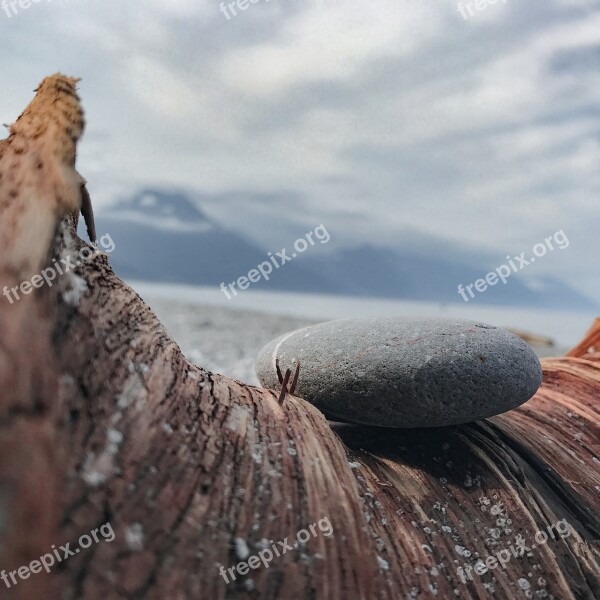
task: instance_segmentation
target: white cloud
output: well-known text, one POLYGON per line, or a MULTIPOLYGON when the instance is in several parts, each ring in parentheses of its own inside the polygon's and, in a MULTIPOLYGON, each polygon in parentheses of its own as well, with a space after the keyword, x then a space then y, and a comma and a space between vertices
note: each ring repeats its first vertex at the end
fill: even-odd
POLYGON ((343 80, 356 76, 364 66, 374 59, 404 55, 414 52, 437 32, 441 26, 443 13, 430 5, 392 0, 381 0, 376 3, 368 3, 363 0, 346 0, 315 5, 308 1, 306 9, 287 18, 283 26, 271 40, 232 52, 223 59, 223 75, 229 84, 245 92, 260 95, 279 93, 304 83, 326 80, 343 80))
MULTIPOLYGON (((160 183, 214 192, 236 190, 293 191, 304 200, 301 211, 291 204, 272 207, 272 220, 281 211, 290 222, 336 217, 346 238, 369 242, 392 241, 406 227, 497 250, 517 250, 564 226, 573 244, 560 258, 562 275, 592 281, 593 259, 600 251, 598 236, 589 236, 589 223, 598 217, 600 138, 598 52, 600 45, 600 13, 595 2, 528 0, 527 11, 514 0, 465 22, 456 11, 456 3, 437 0, 326 1, 280 0, 258 3, 228 22, 219 11, 219 2, 139 0, 130 2, 79 0, 66 5, 42 3, 9 20, 0 16, 0 48, 9 59, 0 68, 3 82, 2 119, 8 123, 31 97, 31 90, 45 74, 59 70, 84 77, 80 85, 90 123, 79 154, 81 171, 89 178, 97 200, 109 200, 117 190, 160 183)), ((237 204, 235 218, 250 235, 271 236, 274 228, 267 209, 237 204)))

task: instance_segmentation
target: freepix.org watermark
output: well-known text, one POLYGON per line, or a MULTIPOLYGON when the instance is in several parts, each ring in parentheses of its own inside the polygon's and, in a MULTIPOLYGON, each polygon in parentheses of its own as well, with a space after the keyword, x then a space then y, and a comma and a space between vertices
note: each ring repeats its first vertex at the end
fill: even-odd
POLYGON ((108 522, 91 531, 89 535, 85 534, 80 537, 77 543, 77 547, 70 548, 71 542, 59 547, 59 549, 53 544, 50 552, 33 561, 28 565, 22 566, 15 570, 8 572, 2 569, 0 577, 8 589, 17 585, 20 580, 27 580, 33 574, 37 574, 44 570, 49 574, 53 566, 62 562, 70 557, 80 553, 81 549, 87 549, 94 543, 98 543, 102 540, 108 543, 112 542, 115 538, 115 534, 110 523, 108 522))
POLYGON ((564 231, 561 230, 546 238, 543 243, 539 243, 534 246, 532 250, 534 256, 525 259, 526 251, 522 252, 519 256, 512 257, 507 255, 507 262, 489 273, 485 277, 465 286, 458 284, 458 292, 466 303, 470 301, 468 300, 475 298, 474 287, 475 292, 482 293, 486 291, 488 287, 497 285, 500 281, 504 284, 506 284, 510 276, 515 273, 534 263, 536 259, 545 256, 549 251, 553 251, 557 247, 561 250, 569 247, 570 243, 564 231), (467 296, 467 291, 470 297, 467 296))
POLYGON ((564 519, 554 524, 549 525, 546 530, 539 530, 536 533, 532 542, 526 541, 522 535, 515 536, 515 543, 508 548, 503 549, 487 557, 485 561, 480 559, 472 565, 466 564, 461 567, 458 567, 456 572, 463 583, 473 580, 472 572, 479 576, 485 575, 488 571, 496 569, 500 565, 502 569, 505 569, 507 564, 514 558, 520 558, 531 552, 538 546, 546 544, 550 539, 555 541, 559 539, 563 539, 570 536, 574 530, 570 524, 564 519))
POLYGON ((500 2, 501 3, 506 4, 508 0, 474 0, 470 2, 458 2, 457 9, 465 21, 470 19, 469 18, 473 17, 476 13, 484 11, 489 5, 494 5, 500 2))
POLYGON ((40 274, 34 275, 30 280, 26 280, 13 288, 3 287, 2 293, 8 300, 12 304, 21 299, 19 292, 24 295, 28 295, 35 289, 41 288, 45 284, 52 287, 54 281, 59 275, 63 275, 87 261, 93 259, 97 254, 102 253, 110 254, 114 251, 115 245, 110 234, 106 234, 93 244, 93 248, 86 246, 82 247, 78 254, 77 259, 73 263, 73 257, 69 256, 62 258, 59 263, 55 258, 52 262, 52 265, 42 270, 40 274))
POLYGON ((324 517, 317 522, 310 525, 305 529, 298 531, 293 542, 289 543, 287 537, 282 541, 276 543, 272 540, 262 540, 257 545, 261 549, 255 554, 251 555, 245 541, 239 538, 235 540, 236 552, 241 561, 236 565, 227 569, 221 565, 218 571, 227 584, 236 580, 236 573, 242 576, 247 575, 251 569, 255 570, 261 567, 268 568, 273 560, 306 544, 312 537, 316 538, 319 531, 327 538, 333 533, 333 528, 328 517, 324 517))
POLYGON ((8 17, 8 18, 12 18, 13 15, 17 15, 20 10, 25 10, 29 8, 34 4, 38 4, 43 1, 49 3, 53 0, 2 0, 0 4, 1 7, 8 17))
MULTIPOLYGON (((267 3, 271 0, 236 0, 229 2, 220 2, 220 10, 227 20, 230 20, 232 16, 236 17, 238 13, 237 11, 246 11, 250 6, 262 2, 267 3)), ((341 0, 311 0, 318 5, 323 5, 329 3, 343 1, 341 0)))
MULTIPOLYGON (((227 19, 228 21, 233 15, 233 17, 237 16, 236 8, 241 11, 245 11, 249 8, 251 4, 256 4, 262 0, 237 0, 233 2, 220 2, 220 10, 227 19)), ((269 2, 269 0, 264 0, 264 2, 269 2)))
POLYGON ((274 254, 268 251, 267 255, 270 259, 261 263, 255 268, 251 269, 246 276, 241 277, 229 284, 221 283, 220 290, 224 293, 228 300, 232 300, 232 295, 237 296, 239 291, 235 289, 237 284, 238 290, 245 290, 249 288, 252 283, 256 283, 263 279, 268 281, 274 269, 278 269, 293 259, 299 254, 303 253, 310 247, 315 245, 317 241, 324 245, 330 241, 330 235, 322 223, 312 231, 308 232, 304 237, 298 239, 294 244, 294 251, 289 256, 285 248, 274 254))

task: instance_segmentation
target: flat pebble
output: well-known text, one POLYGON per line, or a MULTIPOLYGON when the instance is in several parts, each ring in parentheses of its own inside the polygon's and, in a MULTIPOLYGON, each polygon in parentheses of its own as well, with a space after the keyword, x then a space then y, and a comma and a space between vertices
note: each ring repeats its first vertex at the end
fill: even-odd
POLYGON ((385 317, 379 318, 337 320, 311 326, 283 335, 265 346, 256 358, 256 372, 263 387, 278 389, 275 361, 279 359, 282 372, 301 362, 300 378, 296 393, 319 408, 329 419, 345 422, 399 428, 447 426, 480 420, 518 407, 534 395, 542 381, 541 365, 533 350, 520 338, 500 328, 472 321, 426 318, 385 317))

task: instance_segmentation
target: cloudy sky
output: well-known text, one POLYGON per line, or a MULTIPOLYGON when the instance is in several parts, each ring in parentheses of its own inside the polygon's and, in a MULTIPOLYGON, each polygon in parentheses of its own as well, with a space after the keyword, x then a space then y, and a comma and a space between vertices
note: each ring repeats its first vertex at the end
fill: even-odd
POLYGON ((572 245, 545 257, 534 268, 563 277, 588 294, 600 299, 600 235, 600 0, 500 0, 465 20, 454 0, 261 0, 226 16, 217 0, 42 0, 26 8, 0 10, 1 123, 11 123, 32 96, 32 89, 46 75, 57 71, 82 77, 80 88, 89 124, 80 150, 79 169, 89 181, 98 211, 121 194, 146 185, 188 190, 204 199, 208 212, 255 238, 272 237, 275 248, 281 239, 325 222, 340 241, 391 242, 414 232, 443 237, 469 247, 483 247, 504 262, 506 254, 518 254, 562 228, 572 245), (235 207, 222 200, 236 193, 235 207))

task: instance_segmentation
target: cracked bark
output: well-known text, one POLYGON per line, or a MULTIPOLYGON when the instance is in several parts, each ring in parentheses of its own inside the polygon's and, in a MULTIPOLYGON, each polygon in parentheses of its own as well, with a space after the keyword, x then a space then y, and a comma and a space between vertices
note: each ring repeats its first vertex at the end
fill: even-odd
MULTIPOLYGON (((545 382, 535 398, 521 408, 483 422, 438 430, 396 431, 328 423, 314 407, 290 395, 281 407, 274 392, 255 388, 190 365, 144 301, 113 274, 105 256, 100 255, 15 303, 0 302, 0 569, 13 570, 88 532, 108 521, 117 535, 111 543, 102 541, 54 566, 51 575, 37 574, 9 589, 0 581, 1 598, 200 598, 329 599, 466 598, 596 598, 600 587, 599 449, 600 320, 569 357, 543 361, 545 382), (217 567, 233 568, 244 556, 244 545, 254 555, 265 541, 292 541, 297 532, 326 517, 334 531, 327 537, 317 529, 306 545, 226 584, 217 567), (504 566, 463 581, 457 569, 514 546, 518 534, 531 551, 513 558, 504 566), (536 533, 564 519, 573 527, 570 535, 531 547, 536 533)), ((46 262, 75 255, 84 244, 75 234, 75 217, 51 224, 57 231, 46 262)), ((12 287, 19 282, 7 254, 0 255, 0 282, 12 287)), ((10 227, 0 214, 0 229, 10 227)))

